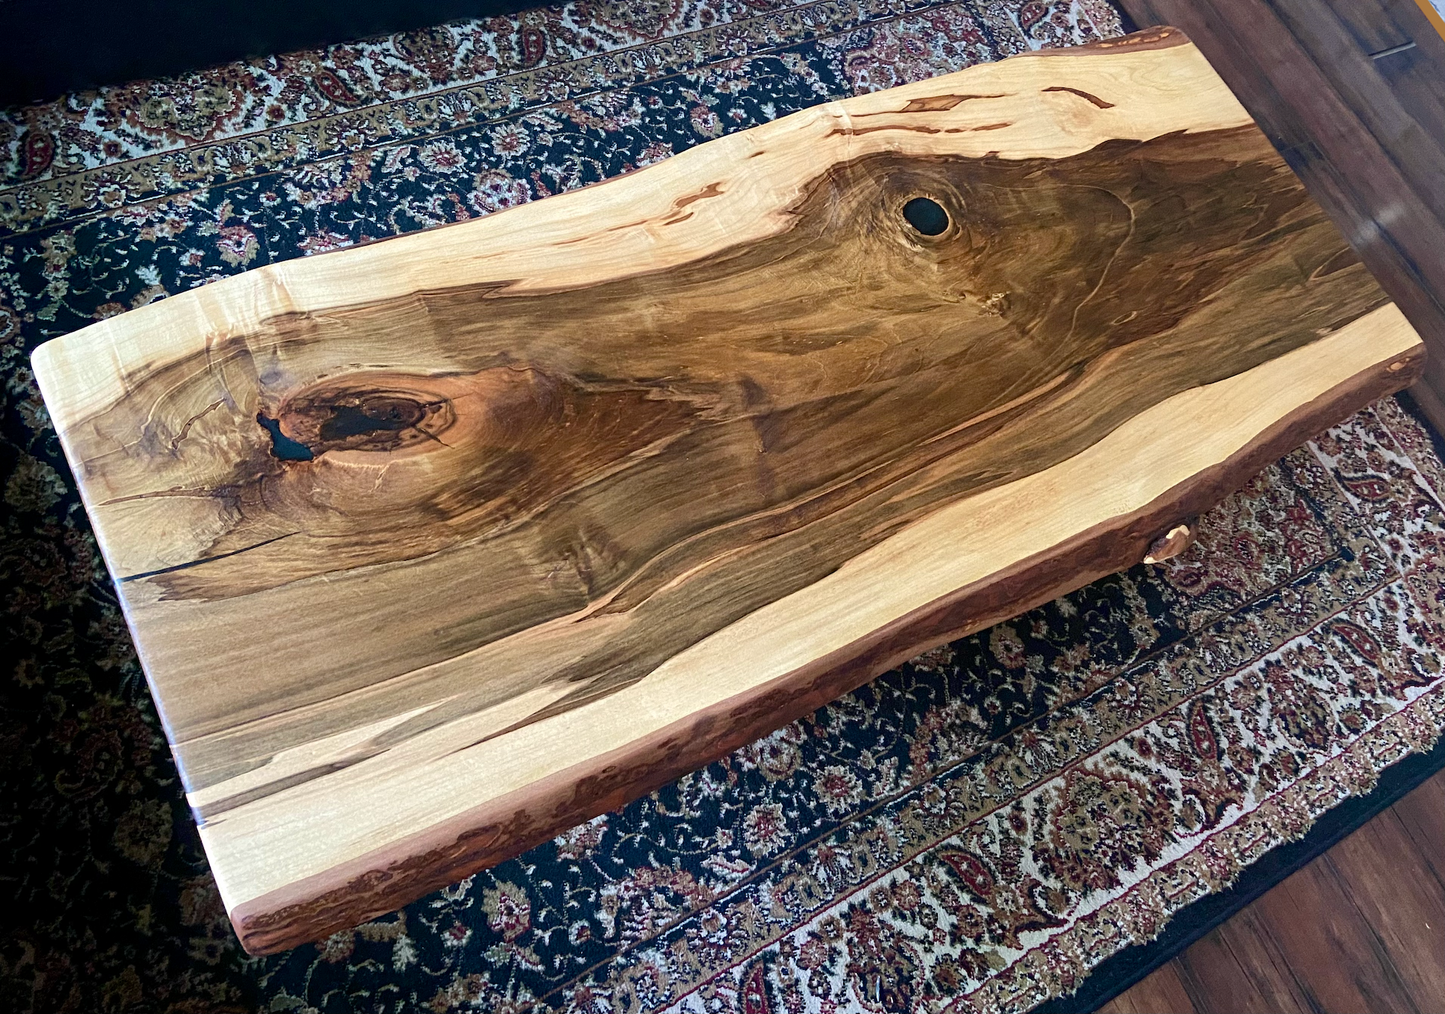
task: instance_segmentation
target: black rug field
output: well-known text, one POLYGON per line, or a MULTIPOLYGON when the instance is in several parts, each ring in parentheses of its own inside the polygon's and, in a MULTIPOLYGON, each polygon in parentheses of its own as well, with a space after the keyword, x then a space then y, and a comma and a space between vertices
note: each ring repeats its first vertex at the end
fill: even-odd
POLYGON ((998 627, 931 652, 734 755, 511 861, 364 926, 268 959, 246 959, 231 934, 103 564, 29 370, 29 350, 92 321, 260 265, 499 211, 643 166, 703 141, 824 101, 1042 47, 1073 45, 1121 33, 1120 16, 1102 0, 812 0, 653 0, 563 5, 87 92, 0 113, 0 440, 4 670, 0 701, 0 1010, 22 1012, 276 1011, 891 1012, 1090 1010, 1445 763, 1445 465, 1431 435, 1399 400, 1384 400, 1275 464, 1201 522, 1201 541, 1180 559, 1116 575, 998 627))

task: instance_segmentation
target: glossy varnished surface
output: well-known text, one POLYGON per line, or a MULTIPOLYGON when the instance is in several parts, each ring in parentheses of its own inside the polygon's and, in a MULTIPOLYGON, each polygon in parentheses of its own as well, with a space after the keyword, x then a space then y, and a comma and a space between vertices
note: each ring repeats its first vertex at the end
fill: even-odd
MULTIPOLYGON (((866 156, 811 183, 783 234, 695 265, 566 291, 496 299, 481 285, 272 323, 274 345, 385 353, 397 362, 382 369, 328 362, 316 381, 288 370, 269 380, 247 340, 202 349, 136 381, 130 398, 71 431, 82 461, 104 461, 115 430, 145 432, 167 444, 228 406, 211 363, 260 382, 254 414, 279 426, 296 458, 280 458, 269 428, 230 411, 223 469, 197 489, 160 483, 149 454, 106 465, 104 505, 163 511, 178 494, 216 504, 212 525, 183 562, 117 575, 154 603, 196 603, 225 624, 256 677, 173 699, 165 714, 180 742, 386 680, 563 619, 544 650, 567 660, 544 678, 556 690, 515 718, 533 722, 634 682, 683 649, 765 604, 807 586, 938 506, 1053 466, 1170 395, 1243 372, 1381 306, 1386 300, 1254 128, 1112 143, 1057 161, 866 156), (251 658, 249 600, 306 611, 295 647, 251 658), (912 232, 897 209, 921 192, 949 210, 951 226, 934 238, 912 232), (447 371, 411 372, 399 335, 449 344, 447 371), (315 633, 364 619, 365 625, 323 653, 298 651, 315 633), (1211 296, 1233 310, 1227 341, 1214 314, 1190 314, 1211 296), (374 596, 375 568, 388 568, 386 594, 357 611, 354 593, 374 596), (312 579, 326 576, 331 594, 317 602, 312 579), (366 349, 366 334, 392 346, 366 349)), ((396 711, 446 697, 431 724, 536 691, 537 675, 522 670, 516 683, 495 677, 461 697, 449 676, 398 686, 396 711)), ((229 743, 214 760, 187 746, 192 789, 206 788, 250 760, 229 743)), ((205 667, 215 644, 186 640, 154 645, 154 661, 185 671, 205 667)), ((334 702, 302 735, 376 714, 376 698, 334 702)))
POLYGON ((1009 615, 1142 557, 1157 537, 1329 421, 1406 382, 1419 370, 1419 340, 1193 47, 1166 30, 1059 56, 1021 58, 806 112, 696 149, 633 176, 455 228, 257 271, 98 325, 40 349, 35 367, 121 593, 226 902, 248 947, 275 948, 357 921, 562 830, 812 708, 917 650, 1009 615))

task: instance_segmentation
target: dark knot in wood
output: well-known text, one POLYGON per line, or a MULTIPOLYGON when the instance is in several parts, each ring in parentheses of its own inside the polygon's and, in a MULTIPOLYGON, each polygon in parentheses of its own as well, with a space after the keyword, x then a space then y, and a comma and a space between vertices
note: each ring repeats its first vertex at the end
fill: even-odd
MULTIPOLYGON (((331 450, 391 452, 430 441, 441 443, 441 435, 457 421, 451 399, 419 386, 414 389, 353 387, 347 377, 334 382, 306 389, 284 403, 276 419, 283 437, 306 448, 314 458, 331 450)), ((278 439, 276 450, 281 457, 278 439)))

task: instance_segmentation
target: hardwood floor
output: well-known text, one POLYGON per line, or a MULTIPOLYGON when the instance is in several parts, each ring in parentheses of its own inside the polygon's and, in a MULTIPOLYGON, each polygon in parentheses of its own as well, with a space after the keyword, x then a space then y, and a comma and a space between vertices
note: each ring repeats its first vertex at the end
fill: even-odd
POLYGON ((1443 770, 1255 901, 1165 965, 1098 1010, 1102 1014, 1288 1014, 1431 1012, 1445 1010, 1445 774, 1443 770))
POLYGON ((1431 348, 1431 360, 1412 394, 1438 427, 1445 429, 1445 251, 1445 42, 1414 0, 1118 0, 1138 25, 1173 24, 1190 35, 1334 221, 1431 348))

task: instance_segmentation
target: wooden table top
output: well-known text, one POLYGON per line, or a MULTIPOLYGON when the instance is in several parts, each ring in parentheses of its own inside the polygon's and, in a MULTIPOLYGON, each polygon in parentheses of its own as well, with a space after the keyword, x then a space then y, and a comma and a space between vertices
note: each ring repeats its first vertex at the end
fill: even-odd
POLYGON ((1167 28, 1075 50, 1029 55, 802 112, 704 145, 627 176, 472 222, 255 270, 101 322, 38 349, 35 370, 119 591, 226 905, 248 950, 273 951, 347 927, 547 839, 803 714, 923 649, 1005 618, 1136 561, 1171 523, 1212 504, 1310 435, 1418 374, 1421 343, 1208 64, 1182 35, 1167 28))

